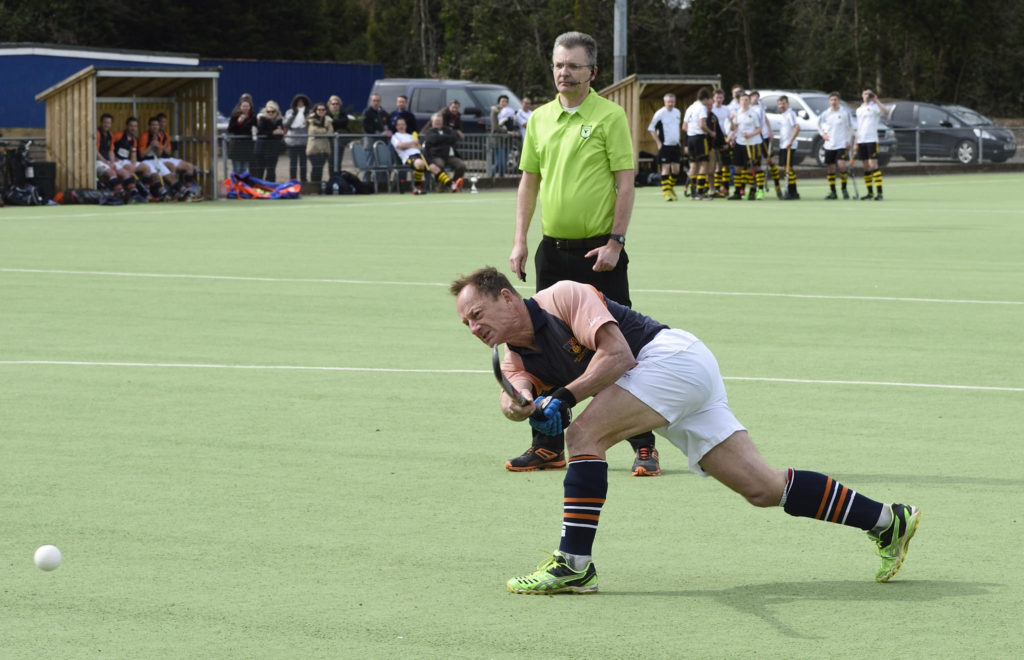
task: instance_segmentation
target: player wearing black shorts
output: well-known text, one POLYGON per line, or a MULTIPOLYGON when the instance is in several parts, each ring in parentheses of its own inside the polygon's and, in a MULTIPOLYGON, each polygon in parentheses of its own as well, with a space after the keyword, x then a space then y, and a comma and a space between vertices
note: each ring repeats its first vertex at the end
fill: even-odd
POLYGON ((711 130, 708 124, 710 114, 709 109, 711 105, 711 92, 706 88, 700 88, 697 99, 687 110, 684 116, 687 134, 687 151, 690 162, 690 195, 692 200, 699 200, 710 199, 708 181, 711 148, 710 144, 711 130))
POLYGON ((674 189, 680 170, 680 165, 682 158, 682 151, 680 141, 681 132, 680 128, 682 117, 680 111, 675 107, 676 99, 674 94, 668 93, 663 98, 664 106, 654 114, 648 128, 658 147, 658 160, 660 164, 662 193, 666 201, 678 201, 674 189))

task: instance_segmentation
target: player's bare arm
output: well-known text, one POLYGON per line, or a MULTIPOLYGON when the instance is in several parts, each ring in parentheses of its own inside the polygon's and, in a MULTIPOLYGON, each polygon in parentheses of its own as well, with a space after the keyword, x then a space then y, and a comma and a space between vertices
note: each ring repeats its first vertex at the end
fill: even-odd
POLYGON ((621 376, 636 365, 636 360, 625 338, 616 323, 608 321, 599 328, 595 336, 595 352, 587 368, 583 374, 566 386, 579 402, 594 395, 615 383, 621 376))
MULTIPOLYGON (((633 170, 622 170, 614 172, 618 192, 615 205, 613 224, 611 233, 625 236, 630 221, 635 195, 635 186, 633 170)), ((611 271, 616 267, 623 248, 622 243, 610 238, 605 245, 591 250, 585 254, 586 259, 597 256, 593 268, 594 272, 611 271)))
POLYGON ((525 281, 525 265, 529 252, 527 244, 527 236, 532 217, 535 211, 541 180, 541 174, 523 171, 517 194, 516 213, 516 222, 513 247, 509 259, 510 269, 520 280, 525 281))

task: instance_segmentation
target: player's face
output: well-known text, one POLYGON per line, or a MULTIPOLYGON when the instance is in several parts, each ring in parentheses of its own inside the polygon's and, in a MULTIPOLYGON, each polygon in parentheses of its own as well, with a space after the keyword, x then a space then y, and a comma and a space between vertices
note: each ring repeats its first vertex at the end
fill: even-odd
POLYGON ((504 294, 493 299, 477 290, 474 285, 466 285, 459 294, 456 300, 457 312, 461 320, 477 338, 490 347, 505 342, 514 317, 514 311, 509 299, 504 294))
POLYGON ((745 110, 749 109, 751 103, 750 100, 750 96, 744 94, 739 97, 740 107, 745 110))
POLYGON ((838 110, 840 103, 838 96, 829 96, 829 103, 831 110, 838 110))
POLYGON ((376 109, 380 109, 379 108, 381 104, 381 98, 378 96, 372 96, 371 99, 371 106, 376 109))
POLYGON ((158 120, 156 120, 149 123, 149 131, 152 133, 158 133, 160 129, 160 124, 158 120))
POLYGON ((666 97, 662 100, 664 100, 664 105, 666 109, 670 110, 674 109, 676 101, 674 97, 666 97))
POLYGON ((781 99, 777 102, 777 106, 780 113, 784 113, 789 107, 788 100, 781 99))
POLYGON ((137 121, 131 121, 126 124, 126 128, 127 132, 131 135, 137 135, 138 131, 138 125, 137 121))
POLYGON ((395 123, 397 132, 401 133, 405 133, 407 128, 405 119, 398 119, 395 123))
POLYGON ((554 82, 558 91, 564 93, 572 93, 578 90, 586 88, 596 67, 592 67, 587 64, 586 51, 583 46, 568 48, 559 45, 554 51, 552 61, 554 82))
POLYGON ((437 129, 441 129, 443 126, 443 118, 438 115, 434 115, 431 119, 431 124, 433 128, 437 129))
POLYGON ((100 126, 104 132, 109 132, 112 126, 113 121, 111 117, 103 117, 100 122, 100 126))
POLYGON ((404 110, 406 107, 406 99, 403 97, 398 97, 396 101, 396 106, 398 110, 404 110))
POLYGON ((713 98, 714 100, 714 105, 717 107, 721 106, 724 102, 724 93, 716 93, 713 98))

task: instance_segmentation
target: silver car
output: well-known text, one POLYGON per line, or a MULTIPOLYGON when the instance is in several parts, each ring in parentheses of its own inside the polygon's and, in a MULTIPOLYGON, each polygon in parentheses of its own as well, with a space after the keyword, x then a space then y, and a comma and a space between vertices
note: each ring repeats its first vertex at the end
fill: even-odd
MULTIPOLYGON (((796 113, 801 131, 798 133, 793 165, 798 164, 807 157, 813 157, 819 166, 824 166, 824 152, 823 141, 818 132, 818 116, 828 108, 828 93, 817 90, 760 90, 760 102, 765 108, 767 117, 771 125, 774 139, 778 140, 781 117, 777 110, 777 99, 784 94, 788 97, 791 109, 796 113)), ((881 167, 889 162, 896 144, 896 139, 893 129, 884 121, 880 121, 878 135, 878 160, 881 167)), ((854 114, 855 110, 842 100, 841 104, 854 114)))

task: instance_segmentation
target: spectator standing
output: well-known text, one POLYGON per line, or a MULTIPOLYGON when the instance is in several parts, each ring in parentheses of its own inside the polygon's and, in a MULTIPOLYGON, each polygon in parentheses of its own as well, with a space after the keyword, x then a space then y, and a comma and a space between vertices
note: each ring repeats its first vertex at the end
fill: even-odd
POLYGON ((307 181, 307 164, 306 153, 308 133, 308 113, 311 103, 309 97, 304 94, 297 94, 292 100, 291 105, 284 118, 283 123, 286 132, 284 138, 289 158, 289 179, 296 179, 302 182, 307 181))
POLYGON ((257 116, 257 130, 254 157, 255 168, 253 174, 258 178, 271 182, 276 182, 276 172, 277 162, 284 149, 283 137, 285 132, 279 106, 275 101, 269 100, 257 116))
POLYGON ((370 98, 370 105, 364 110, 362 122, 363 133, 369 137, 364 138, 364 143, 367 149, 371 148, 374 139, 384 139, 389 140, 393 132, 389 129, 389 119, 387 111, 383 109, 381 102, 381 98, 379 94, 373 93, 370 98))
MULTIPOLYGON (((343 109, 342 99, 336 95, 330 96, 326 105, 326 117, 330 119, 332 124, 331 135, 350 134, 349 118, 343 109)), ((336 137, 332 137, 328 142, 330 150, 329 173, 331 174, 342 169, 342 163, 348 140, 336 137)))
MULTIPOLYGON (((327 106, 323 103, 316 103, 308 121, 308 134, 306 150, 310 167, 310 181, 317 183, 323 181, 323 169, 332 153, 333 140, 330 136, 334 133, 334 119, 329 115, 327 106)), ((331 170, 329 170, 327 179, 330 179, 331 170)))
POLYGON ((507 170, 508 152, 507 140, 510 134, 518 134, 518 127, 515 121, 515 112, 509 105, 509 97, 503 94, 498 97, 497 105, 491 107, 490 119, 492 138, 494 146, 494 163, 491 168, 490 176, 505 176, 507 170))
POLYGON ((392 111, 388 117, 388 128, 390 132, 388 136, 396 132, 396 122, 398 118, 403 118, 410 133, 418 131, 418 123, 413 113, 408 110, 408 101, 407 97, 403 95, 399 95, 396 100, 396 110, 392 111))
POLYGON ((521 108, 515 112, 515 117, 516 123, 519 129, 519 134, 520 138, 524 138, 526 133, 526 126, 530 117, 532 114, 532 100, 528 97, 523 97, 521 100, 521 108))
POLYGON ((460 107, 460 102, 456 99, 452 99, 443 111, 442 114, 444 125, 451 127, 456 133, 460 140, 464 139, 464 134, 462 131, 462 125, 460 107))
POLYGON ((244 94, 230 115, 227 132, 229 136, 227 147, 228 155, 232 162, 233 172, 240 173, 250 171, 253 165, 254 139, 257 121, 251 98, 248 94, 244 94))

